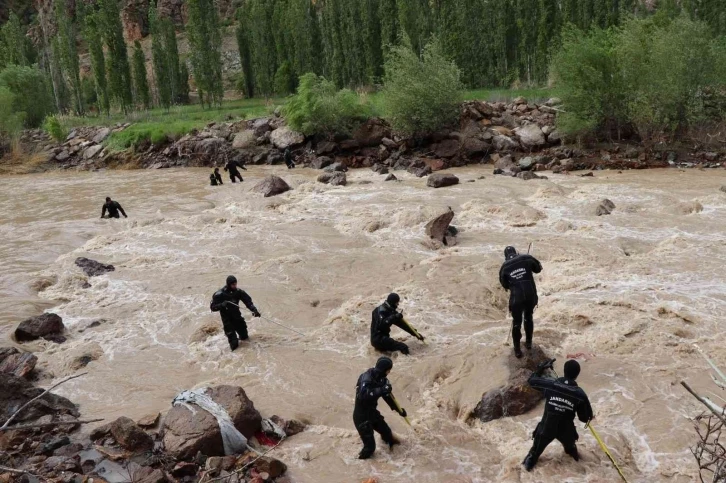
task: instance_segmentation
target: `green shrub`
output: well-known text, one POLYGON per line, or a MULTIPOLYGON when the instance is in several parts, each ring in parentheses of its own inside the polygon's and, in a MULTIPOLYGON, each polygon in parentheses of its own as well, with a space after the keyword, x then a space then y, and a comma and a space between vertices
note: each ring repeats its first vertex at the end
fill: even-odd
POLYGON ((290 63, 286 61, 278 68, 274 78, 274 89, 276 94, 281 95, 286 95, 295 91, 295 87, 296 79, 290 63))
POLYGON ((13 107, 15 99, 14 95, 8 88, 0 86, 0 143, 3 141, 12 141, 16 140, 23 126, 23 119, 24 113, 18 113, 13 111, 13 107))
POLYGON ((106 141, 105 144, 108 150, 112 152, 122 151, 130 148, 134 149, 146 143, 157 144, 163 143, 169 139, 176 139, 188 133, 194 128, 199 127, 198 123, 192 120, 174 120, 166 123, 152 122, 143 122, 132 125, 122 131, 112 133, 106 141))
POLYGON ((333 83, 312 73, 307 73, 300 77, 300 82, 295 96, 288 102, 283 111, 289 125, 294 129, 307 135, 320 134, 332 135, 337 134, 348 134, 370 116, 370 108, 367 104, 363 103, 357 94, 348 89, 337 90, 333 83))
POLYGON ((459 105, 463 96, 460 69, 445 57, 440 42, 434 38, 424 49, 421 58, 416 54, 408 41, 392 48, 386 58, 382 104, 385 116, 395 130, 407 135, 426 134, 437 130, 457 120, 459 105))
POLYGON ((59 142, 65 140, 68 135, 68 131, 63 125, 58 117, 54 115, 48 115, 45 119, 42 127, 52 138, 59 142))
POLYGON ((24 113, 23 118, 25 127, 31 128, 40 127, 46 115, 52 112, 54 103, 44 75, 38 68, 25 66, 11 65, 0 71, 0 86, 7 88, 14 96, 12 107, 13 113, 24 113))

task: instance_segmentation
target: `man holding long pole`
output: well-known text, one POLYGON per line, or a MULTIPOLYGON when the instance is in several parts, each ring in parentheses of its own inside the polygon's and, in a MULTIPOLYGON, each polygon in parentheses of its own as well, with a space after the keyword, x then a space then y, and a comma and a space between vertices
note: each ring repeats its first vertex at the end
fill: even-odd
POLYGON ((232 351, 236 350, 239 345, 239 339, 244 340, 248 339, 247 325, 240 311, 239 304, 241 302, 251 311, 254 317, 261 317, 260 313, 254 305, 250 296, 243 290, 237 288, 237 278, 231 275, 227 279, 224 287, 214 293, 210 306, 211 311, 220 313, 225 333, 232 351))

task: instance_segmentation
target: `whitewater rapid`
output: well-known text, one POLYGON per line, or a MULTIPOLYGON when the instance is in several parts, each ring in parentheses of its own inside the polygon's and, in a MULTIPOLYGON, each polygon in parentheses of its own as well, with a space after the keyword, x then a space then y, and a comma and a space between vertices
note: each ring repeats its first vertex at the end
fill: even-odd
POLYGON ((374 475, 382 481, 455 482, 522 481, 610 482, 618 478, 590 434, 579 428, 582 461, 576 464, 553 443, 530 475, 520 468, 542 407, 523 416, 470 425, 465 420, 484 392, 506 381, 507 294, 497 285, 503 247, 512 244, 524 250, 531 241, 545 271, 537 278, 541 302, 535 316, 535 340, 562 363, 568 354, 587 353, 579 383, 589 394, 596 416, 595 424, 632 481, 693 481, 697 471, 688 447, 694 442, 690 419, 700 410, 678 383, 683 379, 702 392, 714 391, 704 360, 692 346, 695 342, 725 368, 724 346, 726 223, 726 174, 721 170, 598 172, 591 178, 550 174, 549 181, 529 181, 493 176, 489 167, 454 169, 462 184, 433 191, 423 180, 397 171, 403 182, 383 182, 383 177, 366 170, 349 172, 346 188, 316 184, 314 170, 252 167, 241 185, 208 186, 207 169, 42 174, 0 178, 0 330, 5 344, 12 344, 11 329, 22 319, 48 309, 64 317, 69 339, 64 345, 42 342, 24 346, 36 351, 43 381, 74 373, 79 356, 92 354, 88 375, 60 387, 59 392, 79 403, 84 416, 110 419, 167 410, 178 391, 205 385, 241 385, 262 413, 302 419, 311 426, 275 450, 298 482, 355 482, 374 475), (391 290, 401 294, 404 314, 427 338, 428 346, 396 332, 413 349, 411 357, 395 356, 391 380, 396 394, 413 421, 412 429, 383 405, 382 413, 405 443, 392 453, 380 446, 373 461, 357 461, 360 443, 352 422, 354 387, 358 375, 373 364, 377 356, 368 343, 370 312, 391 290), (263 321, 248 319, 251 339, 231 354, 217 315, 208 311, 211 295, 233 273, 264 315, 305 332, 304 337, 263 321), (459 244, 436 252, 425 238, 424 224, 450 206, 454 210, 459 244), (257 180, 274 171, 295 189, 267 200, 248 191, 257 180), (80 255, 115 265, 115 272, 89 279, 73 263, 80 255), (130 218, 126 220, 98 220, 105 196, 120 201, 130 218), (617 205, 611 216, 594 217, 594 207, 605 197, 617 205))

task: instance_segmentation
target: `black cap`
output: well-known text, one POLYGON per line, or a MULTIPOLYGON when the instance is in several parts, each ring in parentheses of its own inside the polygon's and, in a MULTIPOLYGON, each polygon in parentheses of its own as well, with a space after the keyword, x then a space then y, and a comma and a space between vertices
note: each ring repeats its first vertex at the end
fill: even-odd
POLYGON ((391 370, 393 366, 393 361, 388 357, 384 356, 379 358, 377 362, 376 361, 375 369, 383 373, 385 373, 390 370, 391 370))
POLYGON ((568 360, 564 365, 564 374, 566 378, 574 380, 578 377, 581 369, 579 363, 575 360, 568 360))
POLYGON ((237 283, 237 280, 235 276, 231 275, 227 277, 226 282, 227 286, 230 286, 237 283))
POLYGON ((518 254, 517 253, 516 249, 512 246, 507 246, 504 251, 505 259, 508 260, 516 256, 518 254))
POLYGON ((390 293, 387 298, 386 300, 389 304, 393 306, 397 306, 400 301, 400 297, 398 294, 394 293, 390 293))
POLYGON ((106 197, 106 201, 111 201, 111 198, 110 197, 106 197))

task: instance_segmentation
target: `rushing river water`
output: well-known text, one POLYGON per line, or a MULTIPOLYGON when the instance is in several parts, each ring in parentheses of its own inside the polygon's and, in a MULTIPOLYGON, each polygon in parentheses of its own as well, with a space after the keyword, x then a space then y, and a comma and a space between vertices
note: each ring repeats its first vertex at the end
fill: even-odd
POLYGON ((497 285, 503 247, 511 243, 525 250, 530 240, 545 269, 538 279, 541 303, 535 315, 535 340, 563 363, 567 354, 588 353, 579 381, 592 400, 598 429, 632 481, 693 481, 697 471, 688 447, 695 441, 689 418, 701 410, 677 383, 685 378, 699 391, 715 390, 694 342, 725 367, 726 259, 726 195, 717 189, 726 182, 724 171, 680 171, 598 172, 594 178, 553 175, 548 182, 495 177, 481 167, 455 170, 463 184, 434 191, 404 172, 400 183, 386 183, 372 171, 351 171, 347 188, 315 184, 316 171, 251 167, 243 185, 208 186, 207 169, 48 174, 0 178, 0 330, 3 344, 12 344, 12 329, 21 319, 50 309, 62 316, 69 332, 66 344, 26 343, 40 358, 38 369, 46 383, 74 372, 73 359, 93 353, 88 375, 61 386, 57 391, 79 403, 84 417, 140 416, 165 409, 181 389, 225 383, 242 386, 265 417, 274 414, 306 420, 311 426, 275 450, 297 482, 357 482, 374 475, 384 482, 560 482, 610 482, 619 479, 589 433, 580 429, 581 463, 572 461, 555 442, 530 475, 520 468, 542 407, 522 416, 469 426, 465 420, 484 392, 506 380, 507 294, 497 285), (373 461, 356 460, 361 445, 351 419, 356 378, 378 357, 368 344, 370 311, 392 290, 402 295, 402 309, 430 343, 425 346, 397 332, 412 347, 412 357, 394 357, 393 388, 414 423, 411 429, 383 404, 382 412, 404 443, 392 453, 380 447, 373 461), (206 339, 195 334, 201 326, 222 324, 209 310, 210 297, 234 273, 262 313, 306 333, 302 337, 264 321, 248 319, 252 338, 232 354, 222 332, 206 339), (457 246, 434 252, 425 240, 423 225, 451 205, 460 234, 457 246), (295 190, 267 200, 248 191, 252 184, 269 172, 279 172, 295 190), (73 263, 79 255, 116 265, 116 272, 88 279, 73 263), (104 196, 120 200, 130 219, 99 220, 104 196), (594 206, 605 197, 618 206, 611 216, 594 217, 594 206), (96 319, 105 319, 100 326, 87 328, 96 319))

